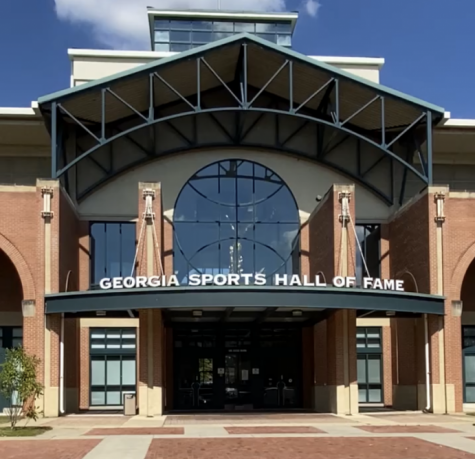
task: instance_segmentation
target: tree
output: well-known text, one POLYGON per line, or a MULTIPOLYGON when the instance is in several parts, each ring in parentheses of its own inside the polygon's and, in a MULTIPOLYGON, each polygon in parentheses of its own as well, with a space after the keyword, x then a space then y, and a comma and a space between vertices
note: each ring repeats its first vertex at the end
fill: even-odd
POLYGON ((27 354, 21 345, 13 349, 7 349, 5 362, 1 365, 0 376, 0 392, 9 402, 9 408, 8 412, 10 420, 10 425, 13 430, 19 419, 23 416, 29 419, 37 420, 39 415, 38 408, 35 404, 36 399, 42 394, 43 386, 37 382, 37 371, 40 361, 37 357, 27 354))

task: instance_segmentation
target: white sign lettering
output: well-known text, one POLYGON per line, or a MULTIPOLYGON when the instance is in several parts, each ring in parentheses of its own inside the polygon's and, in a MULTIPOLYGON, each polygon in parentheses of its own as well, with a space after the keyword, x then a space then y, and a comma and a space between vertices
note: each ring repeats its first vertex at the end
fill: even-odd
MULTIPOLYGON (((404 280, 372 278, 368 277, 363 278, 361 285, 357 285, 357 281, 356 277, 347 276, 347 277, 338 276, 333 278, 332 282, 328 284, 322 280, 320 276, 313 277, 306 275, 301 276, 297 275, 276 274, 274 277, 274 285, 292 287, 296 286, 301 287, 325 287, 329 286, 339 288, 356 288, 399 291, 404 291, 404 280)), ((169 276, 157 276, 145 277, 147 276, 105 278, 101 279, 99 285, 102 290, 115 289, 148 288, 167 287, 177 287, 181 285, 176 275, 169 276)), ((191 286, 206 286, 210 285, 221 286, 231 286, 248 285, 262 286, 266 285, 266 276, 263 274, 218 274, 214 275, 210 274, 190 274, 186 285, 191 286)))

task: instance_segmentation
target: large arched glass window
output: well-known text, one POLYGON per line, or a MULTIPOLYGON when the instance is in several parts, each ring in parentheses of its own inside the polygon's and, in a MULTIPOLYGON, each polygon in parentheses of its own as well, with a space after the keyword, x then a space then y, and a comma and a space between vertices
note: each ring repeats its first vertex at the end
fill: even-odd
POLYGON ((186 284, 190 274, 264 274, 271 284, 275 274, 298 274, 300 269, 299 250, 299 212, 293 195, 281 178, 269 169, 256 163, 242 160, 226 160, 209 165, 192 176, 182 190, 177 200, 174 212, 174 270, 180 282, 186 284))

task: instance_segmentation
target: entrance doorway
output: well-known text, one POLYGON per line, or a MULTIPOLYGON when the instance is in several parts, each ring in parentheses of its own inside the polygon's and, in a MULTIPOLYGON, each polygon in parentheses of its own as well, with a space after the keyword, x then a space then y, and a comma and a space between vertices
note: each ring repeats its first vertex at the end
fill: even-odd
POLYGON ((180 327, 174 328, 173 360, 174 364, 174 408, 178 410, 225 410, 232 411, 260 409, 290 409, 302 407, 302 385, 301 328, 267 327, 225 327, 213 327, 208 326, 204 327, 180 327))

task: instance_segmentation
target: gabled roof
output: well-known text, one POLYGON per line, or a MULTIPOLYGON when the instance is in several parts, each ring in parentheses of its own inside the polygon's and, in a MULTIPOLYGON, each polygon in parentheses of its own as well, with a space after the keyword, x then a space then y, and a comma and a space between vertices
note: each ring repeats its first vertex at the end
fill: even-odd
MULTIPOLYGON (((292 50, 280 46, 251 34, 243 33, 168 57, 157 60, 144 65, 75 87, 56 92, 39 98, 40 107, 44 108, 53 102, 58 102, 77 97, 126 80, 136 79, 143 75, 147 75, 152 71, 157 71, 176 64, 189 61, 200 56, 215 54, 217 58, 226 61, 223 65, 228 64, 231 57, 238 55, 234 53, 219 53, 224 49, 236 48, 240 43, 246 42, 259 48, 270 55, 278 54, 282 57, 293 61, 305 67, 307 71, 315 73, 308 75, 310 85, 312 79, 319 81, 334 76, 348 83, 354 88, 358 87, 367 90, 375 95, 379 95, 414 106, 419 109, 432 111, 436 119, 442 118, 444 114, 443 108, 382 85, 370 81, 292 50)), ((258 58, 256 65, 263 62, 258 58)))

